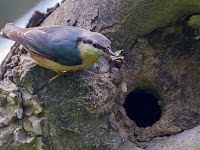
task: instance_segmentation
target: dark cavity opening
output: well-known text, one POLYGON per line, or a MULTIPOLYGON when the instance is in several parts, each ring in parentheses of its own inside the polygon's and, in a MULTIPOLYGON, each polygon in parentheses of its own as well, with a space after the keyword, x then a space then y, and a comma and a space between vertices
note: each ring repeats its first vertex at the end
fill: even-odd
POLYGON ((132 92, 126 97, 124 105, 123 105, 126 110, 128 117, 135 122, 138 127, 143 127, 152 126, 155 122, 159 120, 161 116, 161 109, 159 105, 158 104, 158 99, 153 95, 148 93, 144 90, 135 90, 132 92))

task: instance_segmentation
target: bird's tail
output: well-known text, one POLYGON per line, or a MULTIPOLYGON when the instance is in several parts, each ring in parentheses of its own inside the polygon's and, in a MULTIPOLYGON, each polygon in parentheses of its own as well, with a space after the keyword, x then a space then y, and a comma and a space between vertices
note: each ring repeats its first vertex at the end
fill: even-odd
POLYGON ((15 29, 19 29, 20 28, 16 26, 12 23, 8 23, 8 25, 7 23, 3 29, 2 29, 0 33, 0 37, 6 39, 10 39, 9 36, 10 32, 15 29))

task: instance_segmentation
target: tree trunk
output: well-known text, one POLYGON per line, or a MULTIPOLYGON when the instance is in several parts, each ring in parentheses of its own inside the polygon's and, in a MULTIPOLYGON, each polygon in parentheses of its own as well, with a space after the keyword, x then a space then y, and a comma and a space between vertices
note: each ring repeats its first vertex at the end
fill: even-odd
MULTIPOLYGON (((198 138, 200 134, 199 130, 200 110, 199 92, 200 84, 199 68, 200 62, 199 48, 200 24, 198 19, 200 19, 200 4, 199 0, 152 0, 98 0, 94 1, 88 0, 67 0, 53 10, 41 20, 41 26, 52 25, 65 25, 76 26, 102 33, 110 39, 114 50, 124 49, 123 54, 127 65, 110 62, 102 56, 92 67, 82 69, 58 78, 53 83, 48 84, 49 79, 56 75, 54 71, 43 68, 35 64, 28 53, 22 51, 22 55, 14 55, 11 62, 7 61, 7 71, 4 75, 4 79, 0 83, 0 113, 1 117, 0 122, 0 149, 5 150, 9 149, 14 150, 43 150, 41 149, 54 150, 100 149, 125 150, 139 150, 146 149, 150 150, 159 149, 199 149, 200 145, 198 138), (136 94, 150 95, 155 98, 161 113, 158 119, 154 121, 151 125, 147 125, 138 123, 138 119, 145 123, 146 108, 152 107, 148 97, 140 107, 137 101, 141 101, 141 99, 131 99, 130 93, 136 94), (134 111, 130 108, 139 108, 140 112, 136 120, 132 119, 129 113, 134 111), (127 102, 130 97, 131 102, 127 108, 123 104, 127 102)), ((159 115, 156 111, 155 115, 159 115)))

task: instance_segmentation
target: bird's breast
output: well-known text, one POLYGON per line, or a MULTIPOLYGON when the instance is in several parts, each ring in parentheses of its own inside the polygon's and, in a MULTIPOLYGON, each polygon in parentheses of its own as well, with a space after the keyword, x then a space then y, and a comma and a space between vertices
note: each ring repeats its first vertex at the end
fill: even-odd
POLYGON ((37 64, 43 67, 57 71, 67 71, 74 70, 91 66, 97 61, 101 54, 101 52, 99 50, 95 49, 91 46, 88 44, 79 44, 79 49, 83 62, 82 60, 82 64, 79 65, 69 66, 61 64, 43 56, 34 52, 30 51, 28 52, 30 53, 32 58, 34 59, 37 64))

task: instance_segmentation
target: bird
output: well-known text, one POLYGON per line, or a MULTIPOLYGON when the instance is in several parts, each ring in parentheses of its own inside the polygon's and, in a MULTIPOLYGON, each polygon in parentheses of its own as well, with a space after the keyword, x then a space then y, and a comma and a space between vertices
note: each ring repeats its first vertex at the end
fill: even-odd
POLYGON ((28 51, 35 62, 40 66, 53 70, 57 72, 56 76, 49 80, 49 84, 59 76, 64 74, 67 72, 91 66, 97 61, 99 57, 103 55, 105 56, 109 56, 111 55, 117 57, 115 53, 111 49, 111 42, 108 38, 101 34, 97 32, 93 32, 82 28, 71 26, 67 26, 57 25, 36 27, 26 28, 21 28, 16 26, 12 23, 7 23, 0 33, 0 37, 5 39, 9 39, 17 42, 23 45, 24 48, 28 51))

